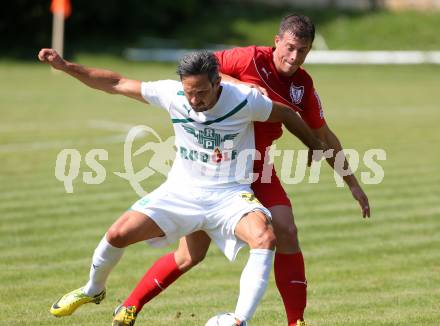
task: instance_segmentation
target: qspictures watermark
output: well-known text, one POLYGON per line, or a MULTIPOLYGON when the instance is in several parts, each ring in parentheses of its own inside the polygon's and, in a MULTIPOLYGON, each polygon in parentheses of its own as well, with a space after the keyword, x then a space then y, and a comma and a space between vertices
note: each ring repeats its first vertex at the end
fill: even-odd
MULTIPOLYGON (((124 144, 124 172, 112 172, 116 175, 128 181, 133 190, 141 197, 149 193, 140 184, 157 173, 161 174, 166 177, 176 156, 192 163, 191 169, 203 169, 203 162, 217 168, 206 172, 210 177, 217 172, 226 173, 234 176, 237 181, 243 183, 252 183, 256 178, 261 177, 261 183, 270 183, 275 160, 282 165, 278 173, 280 178, 285 184, 318 183, 320 178, 322 160, 334 158, 334 180, 337 187, 344 187, 343 177, 352 174, 361 169, 360 176, 362 184, 379 184, 384 180, 385 172, 379 162, 386 160, 386 150, 377 148, 370 149, 362 153, 350 148, 335 154, 333 150, 322 151, 318 150, 313 151, 311 164, 308 168, 309 154, 308 149, 298 150, 278 150, 275 143, 263 154, 253 149, 244 150, 239 153, 232 149, 233 142, 227 142, 223 148, 207 152, 200 152, 183 148, 175 148, 175 135, 163 140, 153 128, 142 125, 131 128, 126 137, 124 144), (151 157, 141 170, 135 171, 132 159, 147 151, 152 153, 151 157), (156 140, 147 142, 137 150, 133 150, 134 140, 147 134, 153 135, 156 140), (261 175, 245 168, 252 165, 254 161, 264 162, 261 175), (251 171, 247 175, 243 175, 243 171, 251 171), (235 164, 230 164, 235 160, 235 164)), ((55 169, 55 177, 64 184, 65 192, 74 193, 73 181, 80 176, 81 165, 85 165, 91 170, 82 173, 82 181, 86 184, 93 185, 102 184, 106 179, 108 173, 102 162, 109 160, 109 154, 104 148, 88 150, 83 156, 78 149, 64 149, 57 154, 55 169)))

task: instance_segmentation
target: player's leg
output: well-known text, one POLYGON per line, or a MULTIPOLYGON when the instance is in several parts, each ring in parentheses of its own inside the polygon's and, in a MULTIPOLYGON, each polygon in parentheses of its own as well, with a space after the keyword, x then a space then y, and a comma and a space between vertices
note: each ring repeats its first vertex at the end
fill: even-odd
POLYGON ((122 305, 116 308, 113 320, 113 326, 133 326, 137 316, 144 304, 156 296, 179 277, 193 264, 203 259, 209 246, 210 240, 204 232, 197 232, 203 223, 205 210, 201 201, 194 199, 194 190, 189 190, 180 193, 179 189, 164 187, 166 193, 150 200, 141 200, 134 204, 132 209, 142 212, 152 217, 165 233, 165 237, 148 241, 153 245, 157 246, 176 242, 181 236, 187 236, 181 239, 179 248, 176 252, 165 255, 159 259, 145 275, 133 292, 122 305), (192 261, 188 262, 188 256, 192 261))
POLYGON ((105 298, 105 283, 111 271, 121 258, 125 247, 133 243, 140 241, 163 236, 164 232, 159 227, 153 220, 144 214, 134 211, 128 211, 121 216, 110 228, 97 247, 94 252, 89 276, 89 280, 86 285, 65 295, 53 304, 50 311, 53 315, 58 317, 72 314, 81 305, 87 303, 99 303, 105 298))
POLYGON ((211 238, 203 231, 197 231, 180 239, 179 245, 178 249, 174 253, 174 257, 179 269, 184 273, 203 261, 209 248, 211 242, 211 238))
POLYGON ((279 291, 282 297, 286 312, 289 326, 296 326, 298 320, 303 320, 304 311, 306 306, 307 294, 307 284, 305 274, 305 268, 303 256, 299 244, 297 230, 294 219, 290 202, 276 174, 273 172, 271 183, 265 183, 257 182, 251 185, 256 196, 262 203, 266 207, 271 211, 274 230, 277 240, 277 245, 274 263, 274 269, 276 284, 279 291))
POLYGON ((203 231, 198 231, 180 239, 179 246, 175 252, 166 254, 157 260, 149 269, 123 304, 124 307, 135 307, 138 314, 145 304, 160 293, 176 280, 184 273, 203 260, 209 247, 211 240, 207 234, 203 231))
POLYGON ((235 234, 238 238, 247 243, 251 247, 249 258, 240 278, 240 292, 235 311, 235 316, 241 321, 250 320, 255 312, 258 304, 266 289, 271 268, 272 268, 273 253, 275 246, 275 236, 269 219, 262 211, 257 210, 251 212, 243 217, 237 225, 235 229, 235 234))
POLYGON ((103 290, 107 279, 111 271, 118 262, 122 255, 124 248, 131 244, 157 237, 165 236, 163 232, 155 222, 144 214, 136 211, 127 211, 111 226, 102 240, 96 249, 94 253, 90 271, 90 277, 88 282, 84 288, 84 293, 91 296, 95 295, 103 290))
POLYGON ((297 230, 295 225, 291 207, 287 206, 278 205, 269 208, 273 217, 273 224, 277 240, 277 250, 275 255, 274 266, 275 279, 277 287, 282 297, 288 319, 288 326, 296 326, 298 320, 303 320, 304 311, 306 307, 307 299, 307 283, 305 273, 305 268, 303 256, 298 243, 297 230))

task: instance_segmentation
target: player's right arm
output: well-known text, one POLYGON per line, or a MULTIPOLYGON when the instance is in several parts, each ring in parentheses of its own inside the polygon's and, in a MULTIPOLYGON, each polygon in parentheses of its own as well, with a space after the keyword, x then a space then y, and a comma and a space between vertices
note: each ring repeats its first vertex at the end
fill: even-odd
POLYGON ((326 144, 319 139, 312 131, 298 114, 290 108, 280 103, 274 101, 272 105, 272 109, 269 117, 266 122, 281 122, 291 134, 295 135, 302 142, 308 147, 312 150, 326 150, 327 148, 326 144))
POLYGON ((126 78, 115 72, 109 70, 87 67, 65 60, 53 49, 45 49, 40 50, 38 57, 40 61, 50 64, 53 68, 64 72, 77 79, 89 87, 103 91, 112 94, 117 94, 126 96, 135 99, 144 103, 148 103, 141 94, 141 81, 126 78))

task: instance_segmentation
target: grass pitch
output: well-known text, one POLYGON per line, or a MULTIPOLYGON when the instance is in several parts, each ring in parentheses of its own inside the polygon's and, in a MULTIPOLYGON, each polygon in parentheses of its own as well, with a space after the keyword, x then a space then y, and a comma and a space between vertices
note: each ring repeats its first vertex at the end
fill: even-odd
MULTIPOLYGON (((324 105, 327 121, 346 148, 353 148, 363 152, 371 148, 384 148, 388 159, 380 163, 386 172, 382 184, 365 186, 372 208, 372 220, 362 220, 357 205, 346 188, 336 188, 330 168, 324 168, 319 184, 303 183, 286 187, 292 199, 307 268, 309 297, 306 319, 314 326, 341 325, 437 325, 440 318, 440 178, 437 171, 440 165, 439 98, 440 66, 346 66, 309 66, 324 105)), ((121 97, 107 95, 84 87, 78 82, 61 74, 55 75, 43 64, 1 62, 0 67, 0 265, 0 325, 110 325, 113 308, 127 296, 139 278, 155 259, 172 248, 156 250, 139 243, 127 249, 124 258, 109 278, 107 299, 100 306, 86 305, 70 317, 55 319, 48 312, 50 306, 59 296, 85 283, 93 250, 109 225, 138 198, 128 183, 112 173, 123 171, 123 138, 126 125, 145 124, 155 129, 164 140, 171 134, 171 125, 167 116, 161 111, 121 97), (78 178, 73 182, 74 194, 67 194, 54 174, 56 156, 63 148, 77 148, 83 158, 78 178), (106 180, 100 185, 85 185, 81 175, 91 169, 84 163, 85 153, 94 148, 103 148, 109 152, 108 160, 101 162, 107 172, 106 180)), ((239 256, 238 261, 231 265, 213 245, 205 261, 146 306, 136 322, 140 325, 201 325, 215 313, 234 310, 240 272, 247 259, 246 249, 239 256)), ((88 58, 79 59, 84 64, 110 68, 132 78, 148 80, 174 77, 174 66, 129 63, 109 58, 88 58)), ((273 279, 251 325, 272 326, 285 324, 283 307, 273 279)), ((287 134, 277 143, 280 148, 303 148, 287 134)), ((164 176, 156 175, 143 182, 145 190, 151 190, 164 181, 164 176)), ((146 163, 141 159, 134 164, 140 168, 146 163)), ((358 173, 368 171, 361 162, 358 173)))

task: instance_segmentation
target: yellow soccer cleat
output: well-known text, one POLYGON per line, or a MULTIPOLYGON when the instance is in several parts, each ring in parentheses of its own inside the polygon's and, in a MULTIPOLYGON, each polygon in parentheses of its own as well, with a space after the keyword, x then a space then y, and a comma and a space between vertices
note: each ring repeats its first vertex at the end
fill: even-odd
POLYGON ((113 315, 114 315, 112 326, 134 326, 137 315, 136 308, 137 307, 133 306, 126 307, 122 305, 119 305, 115 310, 113 315))
POLYGON ((308 326, 304 320, 297 320, 296 325, 297 326, 308 326))
POLYGON ((89 296, 83 293, 83 288, 79 288, 66 294, 56 301, 52 306, 49 312, 56 317, 66 316, 70 315, 80 306, 87 303, 92 303, 99 304, 105 297, 106 293, 105 289, 97 295, 93 296, 89 296))

